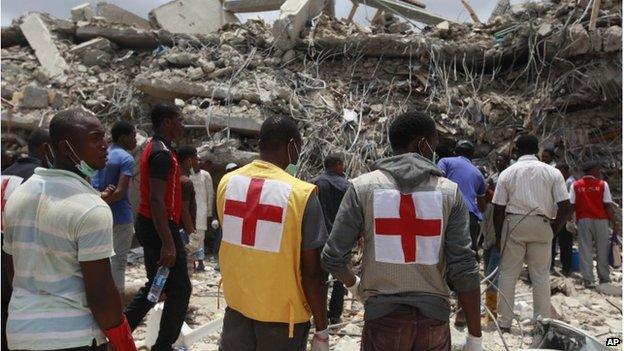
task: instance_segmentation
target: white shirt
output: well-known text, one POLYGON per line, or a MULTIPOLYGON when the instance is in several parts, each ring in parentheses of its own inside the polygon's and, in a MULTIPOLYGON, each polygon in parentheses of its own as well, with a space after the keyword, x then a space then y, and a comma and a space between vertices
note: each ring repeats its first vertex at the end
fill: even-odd
POLYGON ((492 202, 497 205, 506 206, 506 212, 516 214, 542 215, 551 218, 555 218, 557 211, 557 203, 569 199, 564 178, 559 170, 542 162, 536 157, 532 155, 524 155, 515 163, 509 167, 500 174, 492 202))
MULTIPOLYGON (((613 203, 613 201, 609 186, 607 182, 604 182, 604 184, 603 203, 613 203)), ((574 186, 573 184, 570 190, 570 202, 575 205, 575 191, 574 186)), ((586 176, 589 177, 596 179, 592 176, 586 176)))
POLYGON ((195 192, 196 210, 196 230, 207 230, 208 227, 207 218, 212 217, 214 196, 213 183, 210 175, 206 170, 201 170, 190 177, 194 187, 195 192))

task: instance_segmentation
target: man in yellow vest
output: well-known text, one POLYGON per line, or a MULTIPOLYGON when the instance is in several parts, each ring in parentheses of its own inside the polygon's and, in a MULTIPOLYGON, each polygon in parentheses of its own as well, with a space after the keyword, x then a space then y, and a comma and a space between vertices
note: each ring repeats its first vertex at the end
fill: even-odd
POLYGON ((227 304, 220 344, 220 351, 305 351, 310 327, 310 316, 314 316, 315 332, 312 342, 312 350, 317 351, 329 350, 328 341, 326 302, 327 292, 320 262, 320 252, 327 238, 322 211, 314 185, 300 180, 294 177, 302 144, 302 138, 293 119, 279 117, 266 119, 260 130, 260 159, 225 175, 217 188, 217 208, 223 231, 223 236, 219 255, 224 293, 227 304))

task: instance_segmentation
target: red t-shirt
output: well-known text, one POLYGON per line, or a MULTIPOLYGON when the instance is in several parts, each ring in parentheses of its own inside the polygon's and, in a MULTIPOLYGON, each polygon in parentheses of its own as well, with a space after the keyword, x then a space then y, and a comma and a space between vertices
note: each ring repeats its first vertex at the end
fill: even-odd
POLYGON ((604 181, 591 176, 585 176, 572 184, 571 195, 570 201, 575 205, 575 211, 577 220, 585 218, 594 219, 609 219, 605 206, 605 203, 611 203, 612 201, 610 192, 607 183, 604 181))
POLYGON ((178 224, 180 220, 181 207, 181 194, 180 171, 176 153, 172 150, 163 139, 154 136, 148 143, 142 154, 140 161, 140 195, 139 214, 147 218, 152 219, 150 201, 150 193, 149 178, 154 178, 161 179, 167 182, 165 197, 165 203, 168 219, 178 224))

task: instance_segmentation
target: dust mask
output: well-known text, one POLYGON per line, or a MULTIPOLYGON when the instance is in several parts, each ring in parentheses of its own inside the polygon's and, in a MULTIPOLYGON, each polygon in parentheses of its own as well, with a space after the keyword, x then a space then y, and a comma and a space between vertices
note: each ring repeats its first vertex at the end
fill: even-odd
POLYGON ((78 157, 71 144, 66 140, 65 140, 70 150, 74 156, 76 160, 73 161, 76 162, 75 166, 83 175, 87 177, 92 178, 97 175, 98 171, 97 169, 94 169, 83 160, 82 160, 78 157))
MULTIPOLYGON (((285 170, 288 173, 294 177, 296 177, 297 172, 298 170, 299 162, 296 163, 298 164, 293 164, 292 161, 290 153, 290 149, 287 150, 288 153, 289 163, 285 170)), ((297 148, 296 143, 294 143, 294 139, 291 139, 295 148, 296 152, 299 153, 299 151, 297 148)))

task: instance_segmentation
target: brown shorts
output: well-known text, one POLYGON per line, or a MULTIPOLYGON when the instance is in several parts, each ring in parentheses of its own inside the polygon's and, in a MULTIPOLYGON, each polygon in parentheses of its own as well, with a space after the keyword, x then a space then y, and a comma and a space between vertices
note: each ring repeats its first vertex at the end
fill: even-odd
POLYGON ((416 307, 405 307, 389 315, 365 322, 362 334, 362 351, 451 351, 451 343, 449 323, 435 319, 422 316, 416 307))
POLYGON ((219 351, 305 351, 307 343, 310 326, 310 322, 295 324, 294 338, 288 338, 288 323, 261 322, 246 317, 234 309, 227 307, 224 316, 223 329, 219 346, 219 351))

